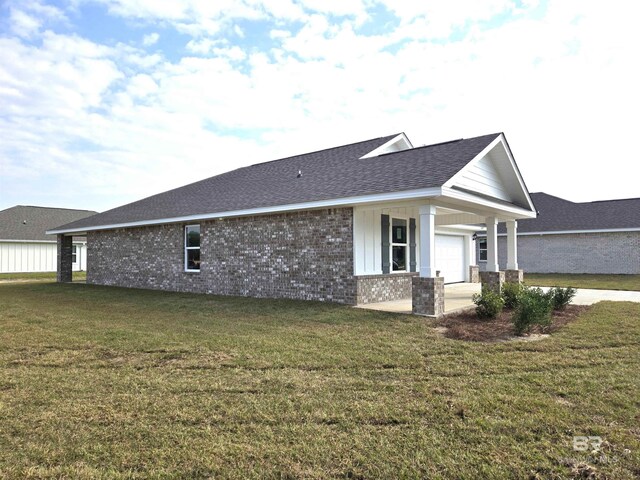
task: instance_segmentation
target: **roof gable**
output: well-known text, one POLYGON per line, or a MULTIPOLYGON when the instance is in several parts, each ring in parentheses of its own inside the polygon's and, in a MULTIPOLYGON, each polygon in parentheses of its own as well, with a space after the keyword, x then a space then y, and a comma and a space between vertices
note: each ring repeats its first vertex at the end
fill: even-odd
POLYGON ((521 175, 509 147, 503 134, 498 134, 494 140, 480 153, 445 183, 446 187, 457 189, 518 205, 528 210, 534 211, 534 207, 521 175))

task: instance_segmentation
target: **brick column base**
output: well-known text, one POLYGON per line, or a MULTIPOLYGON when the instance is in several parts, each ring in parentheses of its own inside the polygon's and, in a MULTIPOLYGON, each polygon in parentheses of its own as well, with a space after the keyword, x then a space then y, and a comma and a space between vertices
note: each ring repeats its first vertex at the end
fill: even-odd
POLYGON ((469 268, 469 282, 472 283, 480 283, 480 273, 479 266, 475 265, 470 265, 469 268))
POLYGON ((505 270, 505 280, 506 282, 517 283, 522 283, 523 281, 523 272, 522 268, 517 270, 505 270))
POLYGON ((56 279, 59 283, 72 281, 72 249, 73 239, 71 236, 57 235, 57 274, 56 279))
POLYGON ((502 285, 505 281, 505 272, 503 271, 496 272, 484 271, 485 272, 480 272, 480 276, 482 285, 482 289, 490 289, 498 293, 502 292, 501 291, 502 285))
POLYGON ((412 277, 412 310, 414 314, 421 315, 438 317, 444 313, 444 277, 412 277))

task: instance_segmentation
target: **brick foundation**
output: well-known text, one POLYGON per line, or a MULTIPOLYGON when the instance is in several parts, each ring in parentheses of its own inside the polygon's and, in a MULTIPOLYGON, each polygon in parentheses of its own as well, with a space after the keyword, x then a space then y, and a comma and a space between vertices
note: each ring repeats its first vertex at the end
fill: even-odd
POLYGON ((413 277, 412 282, 412 310, 414 314, 429 316, 434 316, 438 317, 444 313, 444 277, 413 277))
POLYGON ((405 299, 411 298, 412 294, 412 278, 418 275, 417 273, 401 273, 397 274, 355 276, 357 284, 357 304, 363 304, 405 299))
POLYGON ((244 296, 329 301, 348 304, 356 304, 356 281, 353 272, 353 212, 351 208, 334 208, 257 216, 220 219, 198 222, 201 228, 200 272, 184 272, 184 224, 171 224, 88 233, 88 267, 87 283, 128 287, 244 296))
POLYGON ((480 272, 480 276, 482 285, 482 289, 490 289, 500 293, 502 288, 502 285, 505 281, 505 271, 493 272, 486 272, 480 272))
POLYGON ((522 283, 523 281, 523 270, 519 269, 517 270, 505 270, 505 282, 518 283, 522 283))
POLYGON ((73 260, 72 255, 73 237, 71 236, 57 235, 57 270, 56 281, 61 283, 66 282, 72 282, 72 274, 73 260))
POLYGON ((472 283, 480 283, 480 267, 476 265, 470 265, 469 268, 469 282, 472 283))

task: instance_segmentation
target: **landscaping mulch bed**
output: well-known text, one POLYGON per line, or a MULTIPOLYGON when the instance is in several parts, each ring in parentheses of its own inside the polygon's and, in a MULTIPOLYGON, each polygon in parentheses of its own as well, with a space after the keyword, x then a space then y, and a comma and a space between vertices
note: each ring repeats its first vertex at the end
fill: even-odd
MULTIPOLYGON (((464 311, 444 316, 438 320, 438 327, 442 328, 443 335, 448 338, 467 341, 490 342, 504 341, 527 337, 517 337, 511 320, 514 311, 505 309, 496 319, 480 320, 477 316, 474 309, 464 311)), ((553 312, 553 322, 551 326, 543 329, 539 326, 535 326, 528 336, 553 333, 574 320, 580 315, 591 307, 582 305, 569 305, 563 310, 553 312)))

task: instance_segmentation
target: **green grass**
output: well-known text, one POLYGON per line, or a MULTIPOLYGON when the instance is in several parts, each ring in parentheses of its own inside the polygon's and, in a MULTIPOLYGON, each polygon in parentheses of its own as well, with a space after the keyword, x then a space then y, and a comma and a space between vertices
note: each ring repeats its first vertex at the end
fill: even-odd
MULTIPOLYGON (((0 273, 0 282, 3 281, 56 281, 56 272, 29 272, 27 273, 21 272, 15 273, 0 273)), ((73 281, 86 281, 86 270, 81 272, 73 272, 73 281)))
POLYGON ((596 289, 625 290, 632 291, 640 291, 640 275, 589 274, 537 274, 525 272, 525 282, 530 285, 541 286, 551 286, 596 289))
POLYGON ((640 303, 600 303, 574 323, 544 341, 489 344, 460 342, 439 337, 425 318, 368 311, 320 303, 230 298, 66 284, 25 283, 0 285, 0 478, 428 478, 567 478, 573 464, 586 460, 610 478, 628 479, 640 476, 640 303), (600 436, 607 442, 602 463, 597 463, 571 448, 573 435, 600 436))

